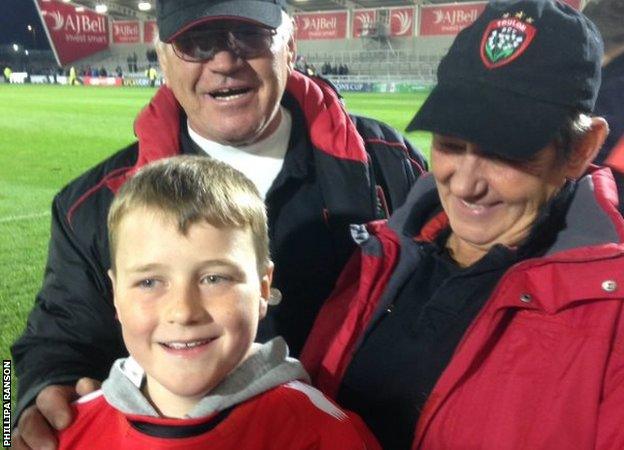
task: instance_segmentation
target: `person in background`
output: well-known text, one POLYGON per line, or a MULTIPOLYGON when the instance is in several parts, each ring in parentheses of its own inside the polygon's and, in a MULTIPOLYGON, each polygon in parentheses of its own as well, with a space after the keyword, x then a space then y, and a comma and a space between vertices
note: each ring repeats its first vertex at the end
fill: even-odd
POLYGON ((611 150, 624 134, 624 25, 624 0, 595 0, 588 3, 583 12, 598 28, 603 38, 605 48, 602 66, 602 81, 595 107, 596 113, 604 116, 609 124, 610 132, 596 160, 600 165, 606 161, 611 150))
POLYGON ((347 225, 382 218, 402 204, 411 186, 425 169, 425 160, 396 130, 378 121, 347 114, 340 96, 325 81, 294 72, 295 47, 292 20, 282 9, 282 2, 273 0, 242 0, 235 2, 219 0, 158 0, 156 7, 160 41, 156 46, 166 86, 161 87, 133 124, 138 141, 119 151, 66 186, 54 199, 52 210, 52 232, 44 281, 23 334, 11 348, 19 383, 15 448, 54 448, 54 430, 64 429, 73 419, 69 401, 95 388, 106 376, 112 363, 126 352, 112 302, 112 286, 105 270, 110 267, 106 215, 117 191, 134 172, 151 161, 180 154, 205 154, 236 167, 253 181, 267 204, 272 258, 275 264, 273 283, 282 293, 282 302, 271 307, 259 328, 258 340, 263 342, 278 334, 284 337, 293 355, 297 356, 317 313, 354 248, 347 225))
POLYGON ((3 73, 4 79, 6 83, 10 83, 12 72, 11 68, 8 65, 4 67, 3 73))
POLYGON ((605 117, 609 124, 610 132, 596 159, 596 164, 605 164, 613 169, 618 188, 620 203, 620 210, 624 211, 624 25, 624 0, 594 0, 586 5, 583 11, 597 26, 604 40, 605 46, 605 53, 602 65, 602 82, 596 103, 595 113, 605 117))
POLYGON ((252 182, 230 166, 205 156, 180 156, 149 163, 122 187, 111 206, 108 217, 111 267, 109 273, 113 286, 115 307, 130 356, 116 361, 101 389, 75 402, 76 421, 59 436, 59 450, 141 450, 184 448, 188 450, 214 448, 237 450, 256 448, 340 450, 381 450, 375 440, 358 417, 351 417, 305 381, 309 379, 300 362, 289 357, 285 341, 278 336, 263 345, 253 343, 259 321, 265 316, 270 296, 273 264, 270 260, 265 206, 252 182))
POLYGON ((69 67, 68 78, 68 84, 71 86, 77 85, 79 84, 77 75, 75 67, 73 65, 69 67))
POLYGON ((617 209, 617 196, 610 170, 590 165, 609 131, 604 118, 591 116, 600 83, 602 44, 598 30, 584 15, 562 2, 549 0, 491 1, 477 20, 459 33, 438 69, 438 83, 408 127, 432 132, 431 175, 419 179, 404 205, 388 220, 353 229, 361 250, 344 271, 335 290, 320 312, 301 356, 314 384, 344 407, 359 413, 386 449, 411 449, 550 450, 555 449, 600 450, 624 448, 624 221, 617 209))
POLYGON ((146 71, 146 75, 149 81, 150 88, 151 87, 155 87, 157 79, 158 79, 158 73, 156 69, 150 65, 149 65, 147 70, 146 71))

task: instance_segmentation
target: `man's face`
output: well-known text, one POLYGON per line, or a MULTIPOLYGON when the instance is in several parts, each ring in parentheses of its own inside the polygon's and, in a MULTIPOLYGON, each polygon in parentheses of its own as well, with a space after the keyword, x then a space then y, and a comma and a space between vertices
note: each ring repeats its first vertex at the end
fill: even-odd
POLYGON ((265 315, 270 286, 271 267, 259 275, 252 233, 249 228, 217 228, 205 222, 192 224, 185 235, 181 234, 175 220, 159 211, 146 208, 129 212, 119 223, 114 272, 110 272, 114 290, 114 301, 124 340, 129 352, 146 372, 147 394, 163 415, 181 418, 247 356, 256 333, 258 320, 265 315))
MULTIPOLYGON (((203 137, 220 143, 239 146, 255 142, 271 134, 280 123, 279 105, 286 86, 287 79, 293 67, 294 49, 294 40, 288 24, 284 24, 278 28, 271 47, 260 55, 249 58, 242 58, 224 46, 219 47, 211 59, 201 62, 188 62, 177 56, 171 44, 165 44, 159 53, 160 62, 168 85, 187 114, 191 128, 203 137)), ((214 28, 223 29, 240 27, 242 22, 232 21, 215 21, 200 26, 206 29, 214 28)), ((197 32, 196 28, 184 33, 197 32)))

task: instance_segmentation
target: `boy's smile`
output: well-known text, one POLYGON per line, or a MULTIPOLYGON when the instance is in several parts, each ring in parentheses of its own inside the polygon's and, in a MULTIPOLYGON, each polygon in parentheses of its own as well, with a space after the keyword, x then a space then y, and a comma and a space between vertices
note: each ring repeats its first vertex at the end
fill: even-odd
POLYGON ((154 209, 142 208, 128 213, 119 224, 115 271, 111 276, 114 286, 115 304, 128 351, 146 372, 146 394, 164 416, 182 417, 240 363, 247 355, 255 337, 258 321, 266 312, 266 300, 269 296, 271 269, 259 275, 251 230, 244 228, 218 228, 204 222, 191 225, 185 235, 180 234, 176 221, 154 209))

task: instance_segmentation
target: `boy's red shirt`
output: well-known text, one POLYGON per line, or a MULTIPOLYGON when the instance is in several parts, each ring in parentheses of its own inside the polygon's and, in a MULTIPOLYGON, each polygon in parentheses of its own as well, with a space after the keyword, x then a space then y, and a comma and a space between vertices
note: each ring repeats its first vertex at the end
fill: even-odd
POLYGON ((111 406, 100 392, 76 403, 77 416, 75 422, 59 435, 59 450, 87 449, 92 450, 161 450, 170 449, 203 450, 278 449, 282 450, 295 449, 351 450, 380 449, 379 444, 358 416, 344 413, 319 391, 303 383, 295 381, 277 387, 254 397, 234 407, 220 423, 217 418, 219 414, 197 419, 173 419, 126 415, 111 406), (166 429, 206 424, 211 421, 216 421, 214 428, 195 436, 180 438, 153 437, 138 430, 131 423, 142 422, 156 425, 166 429))

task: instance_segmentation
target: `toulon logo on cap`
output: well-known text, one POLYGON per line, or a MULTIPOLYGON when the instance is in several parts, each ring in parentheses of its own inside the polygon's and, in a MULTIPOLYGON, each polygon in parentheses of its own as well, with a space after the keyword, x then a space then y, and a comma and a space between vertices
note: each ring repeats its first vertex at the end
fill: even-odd
POLYGON ((533 19, 529 17, 523 12, 519 11, 512 16, 510 13, 505 13, 502 18, 491 21, 488 25, 482 37, 480 52, 483 63, 489 69, 494 69, 510 63, 516 59, 526 50, 536 34, 537 30, 532 24, 533 19))

